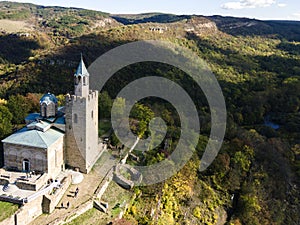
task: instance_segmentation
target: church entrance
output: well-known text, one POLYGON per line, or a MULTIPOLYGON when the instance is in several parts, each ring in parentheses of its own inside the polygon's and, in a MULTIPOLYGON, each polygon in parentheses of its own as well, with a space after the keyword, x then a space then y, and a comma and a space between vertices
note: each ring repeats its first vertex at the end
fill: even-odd
POLYGON ((23 162, 23 171, 29 172, 30 170, 30 163, 28 159, 24 159, 23 162))

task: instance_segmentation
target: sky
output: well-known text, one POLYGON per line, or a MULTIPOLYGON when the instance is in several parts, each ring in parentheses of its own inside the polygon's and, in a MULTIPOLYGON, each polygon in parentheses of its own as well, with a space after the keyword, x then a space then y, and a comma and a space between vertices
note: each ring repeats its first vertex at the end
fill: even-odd
POLYGON ((127 0, 56 0, 49 1, 43 0, 19 0, 18 2, 28 2, 40 5, 49 6, 54 6, 74 7, 90 9, 106 12, 113 14, 145 13, 150 12, 155 12, 179 14, 211 15, 235 16, 269 20, 269 19, 292 20, 300 20, 300 4, 299 0, 171 0, 153 0, 149 1, 127 0))

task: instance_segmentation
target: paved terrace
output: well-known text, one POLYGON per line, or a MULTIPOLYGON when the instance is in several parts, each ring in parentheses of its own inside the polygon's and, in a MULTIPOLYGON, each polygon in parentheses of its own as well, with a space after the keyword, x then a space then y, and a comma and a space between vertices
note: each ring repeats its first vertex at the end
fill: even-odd
POLYGON ((0 184, 0 196, 3 195, 10 196, 13 198, 18 199, 22 199, 26 198, 35 193, 35 191, 26 190, 18 188, 15 184, 18 181, 26 182, 26 183, 35 185, 43 175, 31 175, 21 172, 10 172, 3 169, 0 169, 0 180, 4 181, 4 182, 8 181, 9 182, 8 186, 4 185, 4 183, 3 182, 1 186, 0 184))

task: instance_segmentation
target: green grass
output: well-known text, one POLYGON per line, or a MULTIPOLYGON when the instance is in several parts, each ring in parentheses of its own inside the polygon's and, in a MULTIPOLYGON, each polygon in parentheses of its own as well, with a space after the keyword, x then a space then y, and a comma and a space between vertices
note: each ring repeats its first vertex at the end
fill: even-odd
POLYGON ((90 225, 106 225, 107 223, 107 219, 106 219, 101 216, 105 216, 105 214, 101 212, 94 208, 92 208, 85 213, 81 215, 69 223, 66 224, 69 225, 83 225, 81 224, 90 225))
POLYGON ((104 194, 102 198, 102 200, 106 201, 109 205, 109 209, 108 214, 106 214, 94 208, 92 208, 69 223, 66 224, 68 225, 105 225, 107 224, 119 215, 122 210, 124 209, 124 204, 123 206, 124 201, 129 202, 132 196, 130 192, 122 188, 114 182, 111 182, 107 190, 104 194))
POLYGON ((0 201, 0 222, 8 218, 14 214, 18 209, 18 205, 10 203, 0 201))

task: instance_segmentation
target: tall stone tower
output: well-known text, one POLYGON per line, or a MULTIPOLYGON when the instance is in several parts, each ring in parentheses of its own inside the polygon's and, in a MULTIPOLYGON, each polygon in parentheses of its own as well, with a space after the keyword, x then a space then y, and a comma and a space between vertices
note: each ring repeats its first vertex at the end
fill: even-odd
POLYGON ((66 98, 65 114, 66 124, 66 130, 65 153, 66 165, 75 168, 79 168, 80 171, 84 173, 88 173, 102 153, 101 147, 98 143, 98 91, 89 90, 89 74, 83 61, 82 57, 74 77, 74 95, 67 95, 66 98))

